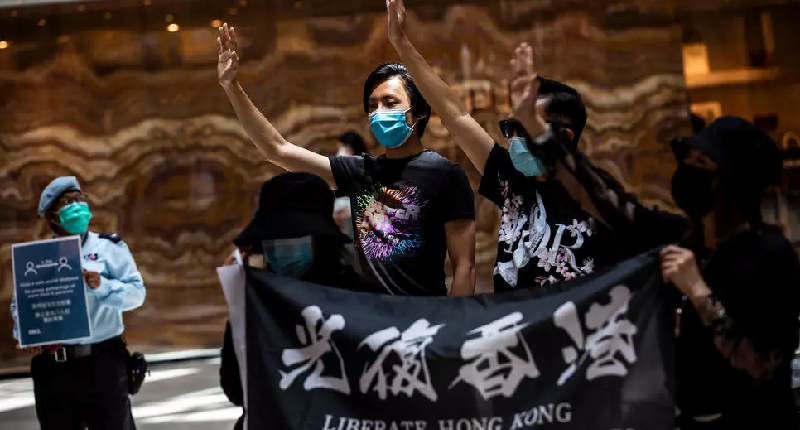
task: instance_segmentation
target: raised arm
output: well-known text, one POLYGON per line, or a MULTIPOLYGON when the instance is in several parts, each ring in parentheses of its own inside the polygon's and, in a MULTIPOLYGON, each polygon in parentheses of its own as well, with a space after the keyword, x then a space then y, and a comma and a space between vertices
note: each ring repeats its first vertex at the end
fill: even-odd
POLYGON ((387 0, 389 39, 399 55, 401 61, 409 71, 420 91, 436 113, 440 116, 445 127, 479 172, 482 174, 492 148, 494 144, 493 138, 471 116, 458 95, 441 79, 410 42, 405 32, 405 22, 406 12, 404 7, 403 0, 387 0))
POLYGON ((324 179, 334 189, 335 183, 328 158, 286 141, 283 137, 252 102, 236 79, 236 75, 239 66, 238 47, 238 41, 234 27, 229 27, 226 22, 219 30, 218 45, 219 50, 218 73, 219 81, 227 96, 245 132, 261 153, 267 160, 289 171, 302 171, 318 175, 324 179))
POLYGON ((684 218, 669 213, 646 208, 607 172, 597 167, 581 152, 568 150, 570 137, 564 132, 552 129, 545 120, 540 105, 537 108, 538 82, 533 62, 532 48, 523 42, 515 51, 515 56, 511 63, 512 74, 511 97, 513 115, 524 127, 533 141, 529 141, 528 145, 542 145, 545 151, 553 154, 555 161, 555 172, 553 176, 581 206, 585 211, 610 227, 623 238, 630 240, 631 245, 642 250, 668 242, 678 242, 685 231, 684 218))

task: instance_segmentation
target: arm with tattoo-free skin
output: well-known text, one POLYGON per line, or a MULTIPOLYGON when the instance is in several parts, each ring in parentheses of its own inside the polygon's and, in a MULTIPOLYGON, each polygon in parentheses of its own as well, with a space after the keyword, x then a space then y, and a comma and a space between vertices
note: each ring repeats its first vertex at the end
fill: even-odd
POLYGON ((448 222, 445 226, 446 238, 448 252, 453 269, 453 278, 452 285, 449 292, 449 296, 470 296, 475 294, 476 275, 475 272, 475 220, 462 219, 448 222))
MULTIPOLYGON (((510 65, 512 72, 510 95, 513 115, 523 126, 529 135, 555 155, 555 171, 551 178, 561 183, 573 199, 580 204, 582 209, 611 228, 622 237, 630 240, 630 245, 645 250, 661 244, 661 236, 645 244, 637 242, 642 235, 638 231, 651 230, 649 223, 658 224, 658 228, 665 231, 664 237, 675 238, 675 217, 661 217, 658 212, 644 208, 634 196, 630 194, 608 173, 594 166, 588 158, 580 152, 567 149, 571 137, 565 133, 551 129, 545 120, 542 106, 536 104, 539 85, 534 65, 532 48, 526 43, 522 43, 516 49, 510 65), (634 223, 634 214, 648 214, 647 220, 636 219, 637 223, 647 225, 647 229, 634 223), (667 221, 669 225, 660 222, 667 221)), ((527 142, 530 146, 537 143, 527 142)))
POLYGON ((482 173, 494 144, 494 140, 471 115, 458 95, 441 79, 415 48, 408 38, 405 31, 406 13, 403 0, 387 0, 389 40, 397 52, 401 61, 408 69, 421 93, 440 117, 445 127, 479 172, 482 173))
POLYGON ((302 171, 314 174, 323 178, 331 187, 335 189, 335 181, 328 158, 286 141, 283 137, 252 102, 236 79, 236 74, 239 68, 238 41, 234 27, 229 27, 226 22, 219 30, 219 36, 217 40, 219 52, 218 71, 219 82, 226 94, 245 132, 261 153, 267 160, 289 171, 302 171))

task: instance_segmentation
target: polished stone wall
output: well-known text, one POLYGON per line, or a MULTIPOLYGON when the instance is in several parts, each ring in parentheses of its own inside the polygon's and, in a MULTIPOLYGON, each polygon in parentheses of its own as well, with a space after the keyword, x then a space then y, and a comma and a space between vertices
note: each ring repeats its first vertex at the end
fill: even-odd
MULTIPOLYGON (((144 307, 126 315, 128 342, 145 351, 220 345, 226 310, 215 272, 231 249, 231 241, 253 212, 259 185, 280 170, 264 161, 242 132, 224 95, 216 83, 216 48, 209 28, 167 35, 167 47, 181 55, 180 66, 158 71, 128 70, 119 65, 136 63, 142 56, 139 39, 162 41, 159 37, 90 29, 57 37, 53 60, 24 69, 0 71, 0 257, 0 368, 24 362, 13 348, 8 307, 12 291, 11 244, 48 236, 47 226, 36 218, 36 205, 42 188, 56 175, 75 175, 81 180, 95 214, 91 229, 100 232, 119 232, 130 246, 149 290, 144 307), (113 73, 101 73, 98 65, 118 65, 113 73)), ((525 39, 536 47, 541 75, 569 82, 584 95, 590 113, 581 148, 647 203, 669 207, 668 179, 673 165, 665 142, 687 127, 686 90, 681 66, 680 29, 671 22, 668 3, 654 2, 644 9, 619 9, 630 2, 574 2, 562 11, 543 1, 501 2, 422 9, 409 24, 409 33, 420 51, 453 87, 459 89, 479 120, 498 138, 497 120, 508 112, 505 89, 509 58, 515 45, 525 39)), ((361 104, 362 80, 377 64, 397 58, 386 40, 386 15, 372 12, 343 16, 282 20, 265 17, 262 25, 239 28, 245 47, 240 79, 252 99, 289 140, 327 155, 334 153, 337 136, 353 128, 371 139, 361 104)), ((477 257, 481 288, 489 287, 496 244, 497 211, 478 198, 479 227, 477 257)), ((461 163, 476 188, 479 176, 434 117, 424 140, 425 145, 461 163)), ((11 61, 0 50, 0 67, 11 61)))

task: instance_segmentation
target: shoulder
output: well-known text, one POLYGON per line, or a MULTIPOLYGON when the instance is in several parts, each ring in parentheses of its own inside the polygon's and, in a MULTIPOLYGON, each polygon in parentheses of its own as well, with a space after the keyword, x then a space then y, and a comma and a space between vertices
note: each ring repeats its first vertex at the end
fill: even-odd
POLYGON ((104 240, 108 241, 116 245, 116 244, 123 243, 122 237, 118 234, 116 233, 112 233, 108 234, 102 233, 103 234, 98 234, 98 238, 104 240))
POLYGON ((99 243, 102 247, 106 249, 110 252, 115 252, 130 253, 127 245, 119 234, 115 233, 97 233, 96 236, 99 243))
POLYGON ((759 232, 758 250, 764 257, 771 260, 776 259, 785 263, 791 262, 793 266, 800 266, 800 259, 794 246, 786 237, 780 227, 773 225, 767 225, 759 232))
POLYGON ((367 154, 360 155, 337 155, 329 157, 330 163, 355 164, 363 164, 367 158, 371 160, 375 158, 367 154))
POLYGON ((371 160, 374 158, 366 154, 360 155, 341 155, 333 156, 329 157, 330 164, 333 170, 342 169, 351 169, 363 168, 367 160, 371 160))

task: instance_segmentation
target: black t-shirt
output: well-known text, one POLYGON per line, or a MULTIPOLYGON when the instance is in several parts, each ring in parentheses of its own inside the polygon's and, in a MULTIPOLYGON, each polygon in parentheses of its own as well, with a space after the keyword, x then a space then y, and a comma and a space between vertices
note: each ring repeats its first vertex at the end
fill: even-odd
POLYGON ((508 291, 517 288, 546 286, 599 271, 622 260, 611 232, 602 224, 587 214, 558 181, 543 181, 533 177, 526 177, 513 166, 509 152, 496 143, 486 163, 479 192, 498 206, 502 211, 494 279, 495 292, 508 291))
POLYGON ((445 224, 451 221, 463 219, 475 220, 474 196, 465 173, 458 165, 431 151, 425 151, 416 155, 400 159, 389 159, 384 156, 336 156, 329 159, 338 190, 350 197, 356 244, 363 273, 376 281, 392 294, 421 296, 434 295, 446 295, 444 264, 447 250, 445 224))

